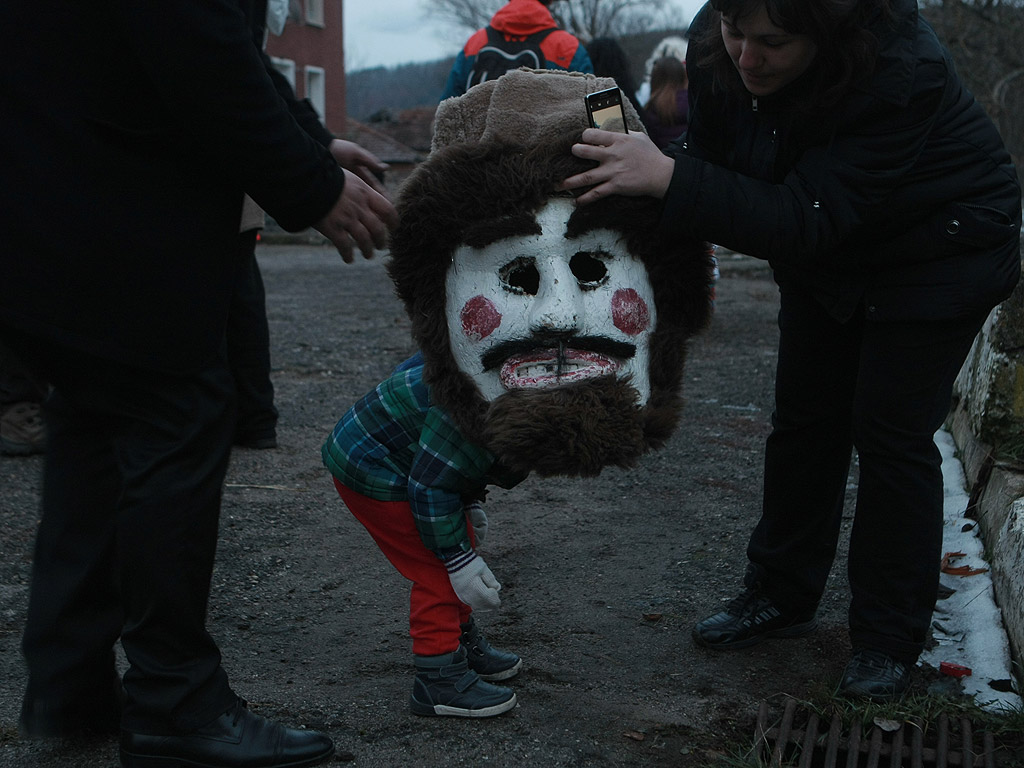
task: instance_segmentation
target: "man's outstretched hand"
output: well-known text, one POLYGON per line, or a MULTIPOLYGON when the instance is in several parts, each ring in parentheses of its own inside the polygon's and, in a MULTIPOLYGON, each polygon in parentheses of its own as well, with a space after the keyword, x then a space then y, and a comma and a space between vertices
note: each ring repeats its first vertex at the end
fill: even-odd
POLYGON ((379 177, 389 168, 388 164, 383 162, 372 153, 354 142, 341 139, 333 139, 328 148, 335 160, 342 168, 353 172, 380 194, 387 196, 384 186, 379 177))
POLYGON ((372 258, 375 250, 386 247, 388 230, 397 224, 397 213, 391 201, 352 171, 345 169, 345 184, 342 192, 332 209, 313 227, 332 242, 345 262, 350 264, 353 260, 354 248, 358 247, 366 259, 372 258))

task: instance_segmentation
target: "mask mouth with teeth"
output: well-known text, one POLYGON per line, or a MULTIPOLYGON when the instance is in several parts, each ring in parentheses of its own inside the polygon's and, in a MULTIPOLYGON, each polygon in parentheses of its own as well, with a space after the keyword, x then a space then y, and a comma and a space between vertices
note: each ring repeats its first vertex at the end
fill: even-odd
POLYGON ((500 370, 500 381, 506 390, 527 389, 542 389, 562 386, 603 376, 614 376, 621 366, 615 359, 595 352, 567 347, 563 344, 558 347, 538 348, 530 353, 511 357, 505 361, 500 370))
MULTIPOLYGON (((710 315, 711 257, 707 243, 673 237, 660 227, 661 202, 652 198, 610 197, 577 209, 570 194, 555 191, 559 181, 593 165, 570 154, 587 124, 583 95, 615 85, 605 77, 544 70, 515 70, 439 105, 431 154, 405 183, 398 202, 399 224, 392 234, 388 271, 412 321, 412 331, 425 359, 424 375, 434 402, 446 410, 465 438, 490 450, 508 470, 545 475, 594 476, 605 466, 632 466, 644 452, 661 446, 674 430, 681 406, 681 382, 687 340, 706 325, 710 315)), ((626 103, 629 130, 643 131, 635 110, 626 103)))

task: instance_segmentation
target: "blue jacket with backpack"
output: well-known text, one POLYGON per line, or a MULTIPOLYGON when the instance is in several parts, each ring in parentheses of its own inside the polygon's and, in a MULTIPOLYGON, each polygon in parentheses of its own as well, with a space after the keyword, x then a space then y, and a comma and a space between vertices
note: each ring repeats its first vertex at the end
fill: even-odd
POLYGON ((510 0, 492 18, 489 25, 474 33, 457 56, 447 81, 441 100, 461 95, 473 85, 488 79, 494 79, 508 70, 524 66, 539 69, 559 69, 589 73, 594 71, 587 51, 575 36, 559 28, 547 7, 538 0, 510 0))

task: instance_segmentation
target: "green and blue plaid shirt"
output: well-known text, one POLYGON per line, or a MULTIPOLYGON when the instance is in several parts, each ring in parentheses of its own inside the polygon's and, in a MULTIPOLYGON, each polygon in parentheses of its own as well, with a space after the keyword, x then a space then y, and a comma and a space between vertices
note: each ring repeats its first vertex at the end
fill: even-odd
POLYGON ((489 482, 509 487, 523 478, 502 477, 493 454, 465 439, 444 411, 431 403, 429 388, 423 380, 423 359, 418 354, 396 368, 389 377, 356 403, 341 419, 322 448, 323 463, 338 481, 355 492, 374 499, 386 501, 408 501, 418 530, 425 545, 442 558, 471 549, 463 509, 463 495, 478 495, 489 482))

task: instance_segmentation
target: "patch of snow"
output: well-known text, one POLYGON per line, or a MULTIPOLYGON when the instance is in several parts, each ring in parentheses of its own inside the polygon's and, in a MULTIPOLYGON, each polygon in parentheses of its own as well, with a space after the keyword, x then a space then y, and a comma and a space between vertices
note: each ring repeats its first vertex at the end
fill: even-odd
POLYGON ((921 654, 920 661, 939 668, 942 661, 968 667, 972 674, 961 679, 963 691, 973 697, 979 706, 990 711, 1020 710, 1022 706, 1020 694, 1009 691, 1000 691, 991 687, 990 681, 1012 681, 1010 649, 1000 610, 995 601, 992 580, 976 520, 965 517, 969 499, 963 467, 955 455, 956 446, 951 434, 941 429, 934 438, 942 456, 942 470, 945 487, 943 553, 964 553, 951 564, 982 572, 961 576, 943 573, 940 580, 944 586, 955 591, 947 598, 938 601, 933 616, 933 635, 938 644, 921 654))

